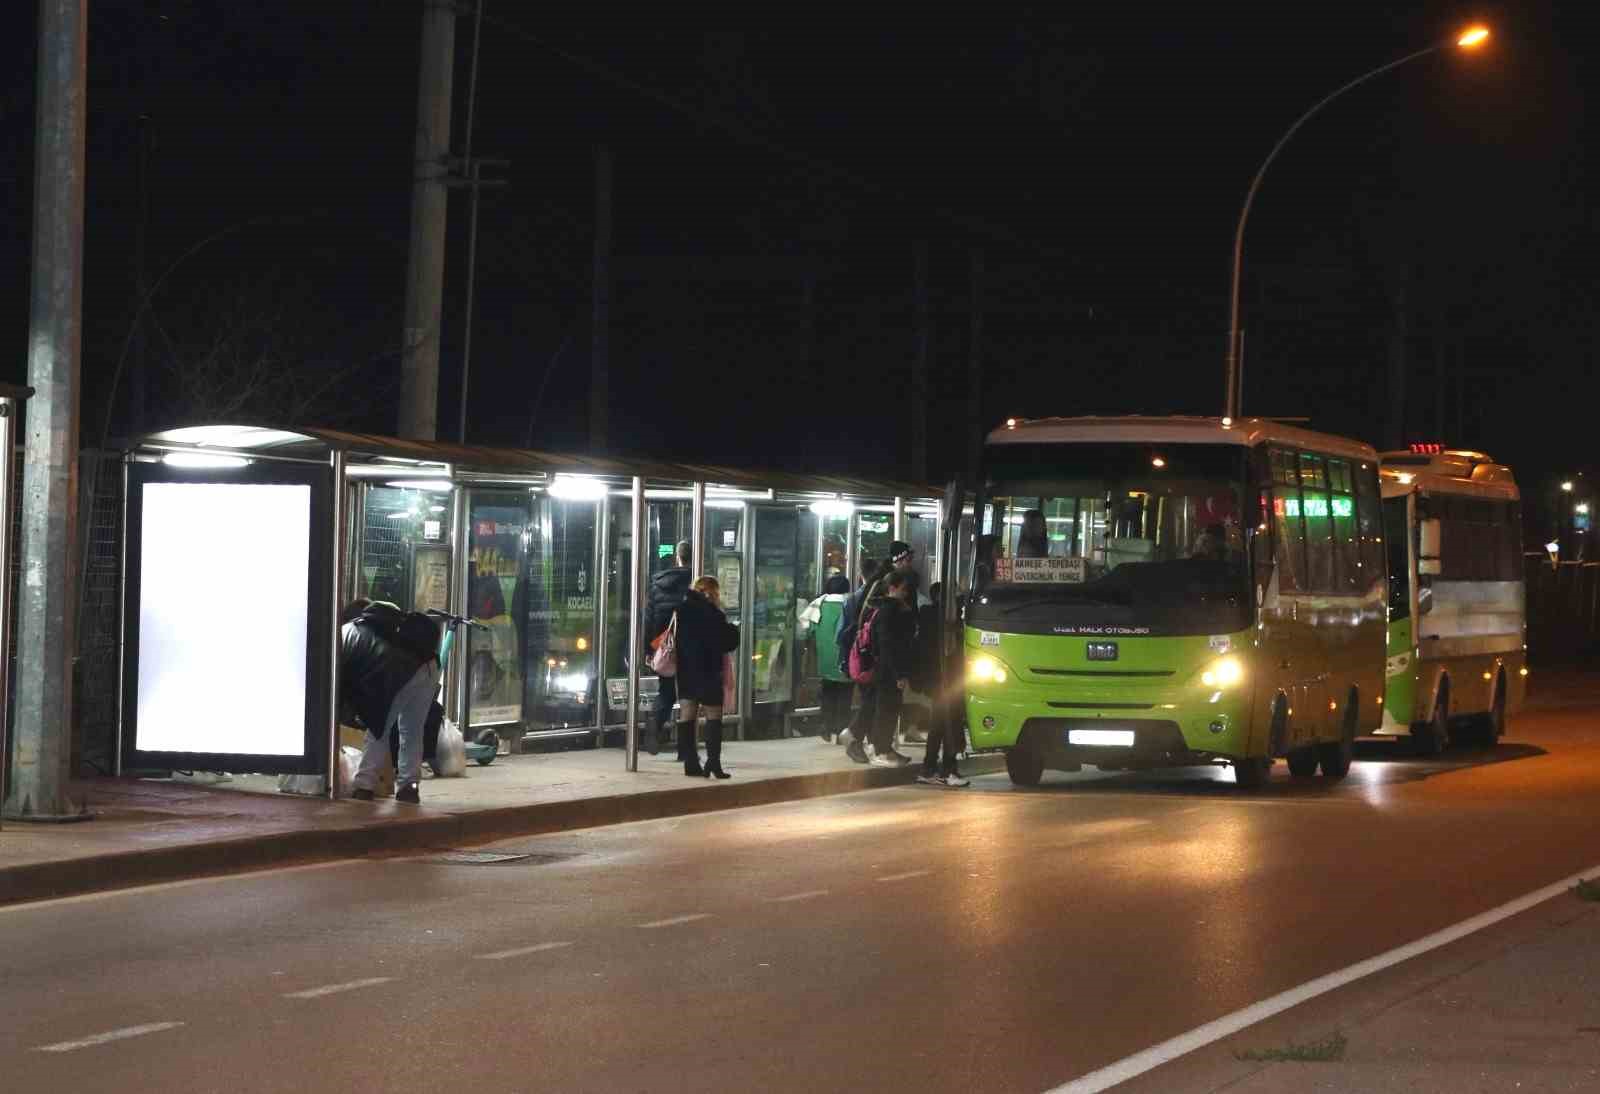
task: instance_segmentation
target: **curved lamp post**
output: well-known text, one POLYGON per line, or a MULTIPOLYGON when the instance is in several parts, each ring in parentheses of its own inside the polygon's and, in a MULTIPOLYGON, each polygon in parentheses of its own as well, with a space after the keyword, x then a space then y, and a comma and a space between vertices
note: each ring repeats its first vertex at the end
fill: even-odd
POLYGON ((1281 150, 1302 125, 1329 103, 1355 87, 1406 63, 1450 47, 1473 49, 1488 40, 1491 31, 1479 24, 1468 29, 1455 38, 1442 41, 1376 68, 1341 86, 1316 103, 1287 129, 1270 151, 1250 183, 1236 227, 1233 247, 1224 416, 1238 419, 1241 409, 1241 374, 1240 369, 1242 333, 1239 328, 1239 300, 1244 232, 1255 195, 1266 172, 1281 150))

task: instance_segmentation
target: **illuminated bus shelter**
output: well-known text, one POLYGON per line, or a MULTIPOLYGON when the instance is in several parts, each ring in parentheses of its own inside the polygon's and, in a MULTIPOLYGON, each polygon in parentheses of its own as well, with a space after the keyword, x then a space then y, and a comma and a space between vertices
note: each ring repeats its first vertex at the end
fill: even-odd
POLYGON ((336 613, 357 595, 464 615, 482 623, 451 655, 446 707, 472 740, 493 740, 512 753, 552 737, 624 743, 629 770, 636 764, 636 728, 654 696, 656 681, 641 656, 647 588, 683 540, 693 543, 694 573, 718 577, 726 610, 741 632, 732 723, 738 740, 784 736, 820 702, 815 647, 799 616, 833 573, 854 575, 863 559, 881 559, 894 538, 912 543, 924 576, 938 574, 938 503, 929 487, 833 476, 461 446, 322 430, 213 425, 153 433, 127 453, 123 686, 119 753, 123 767, 322 774, 329 770, 337 733, 336 613))

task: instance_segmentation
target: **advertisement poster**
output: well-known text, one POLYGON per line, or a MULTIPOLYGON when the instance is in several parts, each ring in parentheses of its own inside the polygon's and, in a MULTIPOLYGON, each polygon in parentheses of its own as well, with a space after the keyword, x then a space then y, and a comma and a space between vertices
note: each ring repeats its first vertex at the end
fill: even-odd
POLYGON ((430 610, 449 611, 450 551, 449 547, 417 547, 414 552, 412 602, 413 610, 424 612, 430 610))

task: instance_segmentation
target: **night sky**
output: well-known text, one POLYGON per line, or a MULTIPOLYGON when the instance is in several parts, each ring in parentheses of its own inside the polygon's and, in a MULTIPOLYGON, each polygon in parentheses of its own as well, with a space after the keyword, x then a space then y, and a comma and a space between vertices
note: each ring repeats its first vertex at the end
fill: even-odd
MULTIPOLYGON (((607 17, 578 22, 543 5, 489 0, 481 54, 475 152, 509 160, 508 187, 483 194, 469 440, 573 451, 586 446, 595 145, 609 144, 616 159, 612 370, 614 447, 665 456, 872 474, 908 474, 910 371, 917 343, 912 255, 926 241, 931 301, 930 464, 939 475, 961 461, 971 324, 969 259, 984 256, 985 424, 1010 414, 1220 413, 1229 246, 1244 188, 1273 141, 1307 106, 1352 77, 1484 18, 1497 28, 1488 50, 1420 59, 1343 97, 1301 131, 1266 178, 1247 236, 1245 409, 1380 443, 1392 437, 1470 445, 1517 464, 1526 488, 1591 463, 1600 278, 1584 105, 1597 80, 1583 3, 1279 5, 1265 17, 1245 5, 1119 6, 1117 15, 1076 16, 1061 5, 1000 6, 955 20, 896 5, 729 28, 607 17), (1404 408, 1386 389, 1393 359, 1404 362, 1404 408)), ((282 361, 285 375, 337 377, 307 404, 312 419, 393 432, 407 243, 420 4, 95 0, 91 2, 83 442, 94 445, 138 296, 141 158, 146 189, 144 278, 165 277, 129 361, 145 361, 148 425, 168 424, 207 397, 191 365, 223 345, 243 359, 282 361)), ((36 16, 22 10, 0 45, 0 124, 10 164, 1 194, 0 331, 7 379, 25 379, 36 16)), ((439 409, 442 438, 456 429, 468 200, 452 197, 439 409)), ((464 137, 472 20, 458 22, 454 145, 464 137)), ((112 432, 128 429, 133 369, 119 390, 112 432)))

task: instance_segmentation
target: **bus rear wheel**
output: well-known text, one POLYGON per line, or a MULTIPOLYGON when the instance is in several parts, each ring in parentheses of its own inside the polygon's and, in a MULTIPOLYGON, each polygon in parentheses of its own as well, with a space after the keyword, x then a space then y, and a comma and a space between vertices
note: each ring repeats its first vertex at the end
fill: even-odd
POLYGON ((1303 747, 1289 752, 1286 757, 1288 769, 1293 776, 1302 778, 1316 775, 1319 759, 1318 748, 1314 746, 1303 747))
POLYGON ((1441 688, 1431 718, 1426 722, 1412 726, 1412 736, 1416 751, 1419 755, 1436 756, 1444 752, 1449 745, 1450 735, 1448 708, 1448 691, 1441 688))
POLYGON ((1353 699, 1347 708, 1339 740, 1335 742, 1319 744, 1317 748, 1318 760, 1324 777, 1335 779, 1345 778, 1353 763, 1356 715, 1356 707, 1353 699))
POLYGON ((1494 702, 1489 712, 1472 717, 1468 730, 1472 743, 1485 747, 1493 747, 1504 734, 1506 721, 1504 687, 1502 682, 1495 690, 1494 702))
POLYGON ((1007 772, 1014 785, 1025 787, 1034 787, 1040 783, 1044 769, 1043 760, 1036 750, 1020 742, 1017 746, 1006 751, 1005 756, 1007 772))

